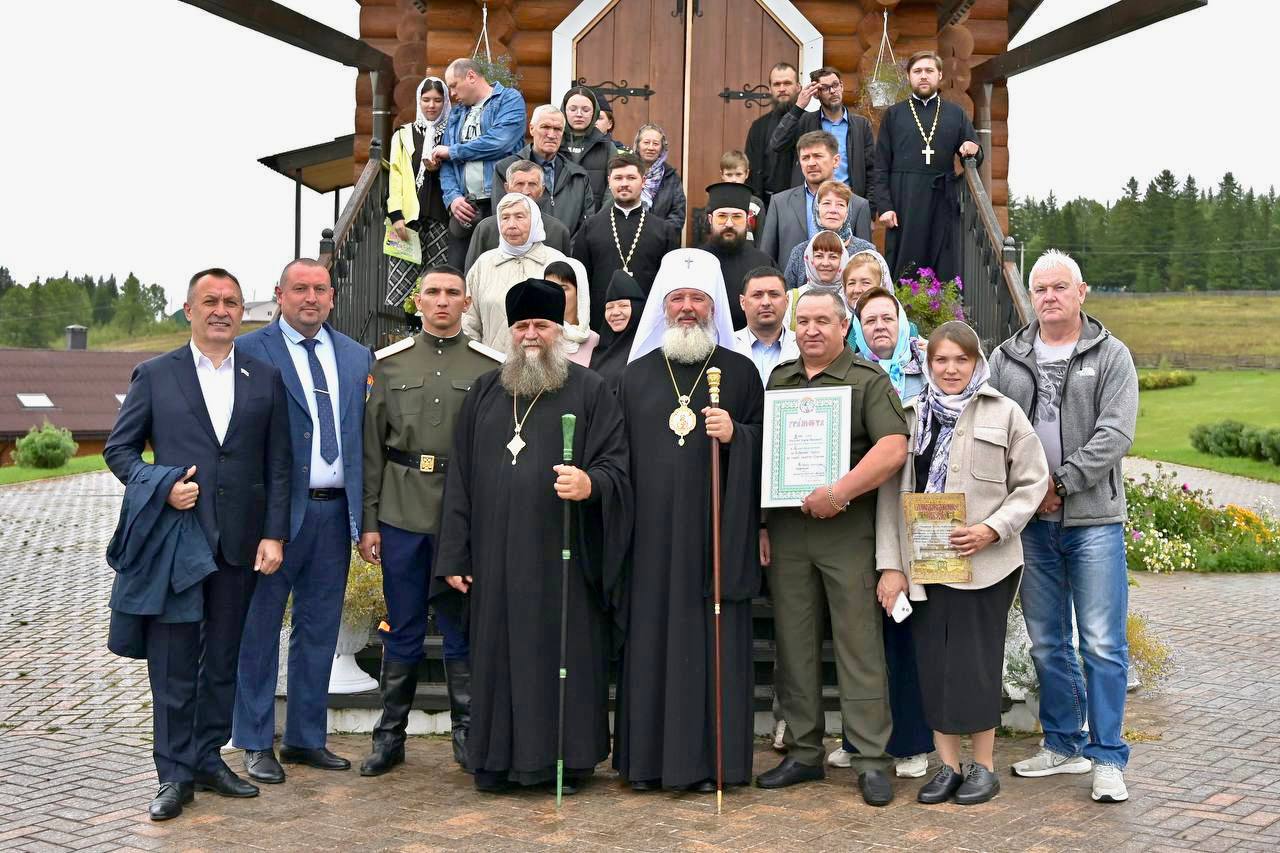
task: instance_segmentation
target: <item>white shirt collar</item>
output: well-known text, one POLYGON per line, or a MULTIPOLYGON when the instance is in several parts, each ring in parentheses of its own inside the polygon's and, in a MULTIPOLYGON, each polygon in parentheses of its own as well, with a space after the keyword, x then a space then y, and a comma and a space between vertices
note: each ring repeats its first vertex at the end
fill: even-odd
MULTIPOLYGON (((771 346, 784 346, 795 337, 794 333, 784 321, 782 328, 781 334, 771 346)), ((763 343, 749 326, 745 326, 737 332, 743 342, 748 344, 757 343, 763 343)))
POLYGON ((939 96, 937 90, 926 99, 921 98, 913 91, 910 96, 915 99, 915 100, 925 106, 929 106, 929 103, 939 96))
MULTIPOLYGON (((281 318, 278 322, 281 332, 289 342, 300 345, 306 336, 301 332, 291 326, 288 322, 281 318)), ((314 337, 322 346, 329 346, 331 342, 326 328, 322 325, 314 337)))
POLYGON ((642 202, 638 199, 634 204, 634 205, 628 208, 623 207, 615 201, 614 204, 614 208, 623 214, 627 218, 642 206, 642 202))
POLYGON ((189 343, 189 347, 192 353, 195 364, 198 370, 203 364, 207 364, 210 370, 216 370, 220 371, 225 370, 230 371, 234 369, 234 358, 235 354, 234 343, 227 357, 218 368, 214 368, 211 359, 200 351, 192 339, 189 343))

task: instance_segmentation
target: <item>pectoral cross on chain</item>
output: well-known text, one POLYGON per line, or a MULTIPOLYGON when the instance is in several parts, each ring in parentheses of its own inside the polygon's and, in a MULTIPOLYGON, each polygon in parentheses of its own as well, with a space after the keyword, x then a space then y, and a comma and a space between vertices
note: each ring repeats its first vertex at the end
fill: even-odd
POLYGON ((931 166, 931 158, 935 151, 927 141, 925 146, 922 150, 922 154, 924 155, 926 164, 931 166))

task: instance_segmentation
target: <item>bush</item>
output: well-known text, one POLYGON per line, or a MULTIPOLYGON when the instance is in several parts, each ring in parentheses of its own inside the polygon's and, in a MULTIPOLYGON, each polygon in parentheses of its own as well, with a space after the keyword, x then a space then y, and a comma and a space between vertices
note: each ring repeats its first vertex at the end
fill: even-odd
POLYGON ((76 452, 78 447, 69 430, 56 427, 46 420, 41 428, 32 427, 27 434, 18 440, 12 455, 14 462, 21 467, 48 469, 61 468, 76 452))
POLYGON ((1234 420, 1224 420, 1210 424, 1201 424, 1193 427, 1189 435, 1192 446, 1202 452, 1225 457, 1248 457, 1258 461, 1268 461, 1280 466, 1280 428, 1269 428, 1246 425, 1234 420))
POLYGON ((1139 378, 1139 388, 1144 391, 1155 390, 1193 385, 1196 380, 1195 374, 1181 370, 1158 370, 1142 374, 1139 378))
POLYGON ((922 267, 912 271, 900 279, 895 289, 895 294, 902 305, 909 319, 917 325, 919 335, 926 337, 940 324, 953 320, 964 320, 963 303, 963 283, 960 277, 943 283, 931 268, 922 267))

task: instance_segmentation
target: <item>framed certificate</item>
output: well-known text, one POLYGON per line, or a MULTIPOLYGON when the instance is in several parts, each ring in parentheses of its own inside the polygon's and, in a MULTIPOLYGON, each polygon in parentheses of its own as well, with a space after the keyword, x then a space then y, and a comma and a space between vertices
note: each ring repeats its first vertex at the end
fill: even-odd
POLYGON ((912 582, 921 584, 940 583, 967 583, 972 581, 972 568, 969 558, 961 556, 950 542, 950 535, 953 529, 966 524, 966 503, 964 493, 904 493, 902 497, 903 511, 911 558, 909 575, 912 582))
POLYGON ((798 507, 815 488, 832 483, 850 470, 850 444, 849 421, 852 398, 851 388, 847 386, 829 387, 767 391, 765 395, 762 478, 762 507, 798 507))

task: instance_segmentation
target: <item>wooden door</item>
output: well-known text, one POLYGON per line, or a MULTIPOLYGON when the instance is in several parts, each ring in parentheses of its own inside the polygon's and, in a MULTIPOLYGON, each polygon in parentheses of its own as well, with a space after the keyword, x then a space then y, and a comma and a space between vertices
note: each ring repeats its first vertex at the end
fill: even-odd
POLYGON ((678 169, 684 152, 685 22, 681 16, 673 15, 678 0, 619 0, 606 10, 579 38, 575 45, 574 80, 605 90, 614 111, 615 122, 614 137, 622 145, 630 147, 637 129, 647 123, 657 124, 666 131, 670 145, 669 163, 678 169), (649 90, 630 94, 610 93, 606 90, 623 88, 649 90))
POLYGON ((769 100, 736 96, 731 93, 767 92, 769 69, 784 60, 800 68, 800 46, 758 0, 689 0, 688 132, 689 148, 683 167, 690 223, 687 232, 692 240, 696 217, 702 217, 706 201, 705 186, 720 180, 719 161, 724 152, 735 149, 744 150, 750 124, 771 107, 769 100))

